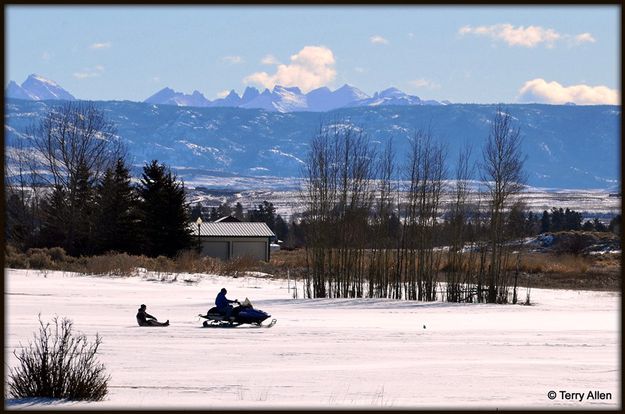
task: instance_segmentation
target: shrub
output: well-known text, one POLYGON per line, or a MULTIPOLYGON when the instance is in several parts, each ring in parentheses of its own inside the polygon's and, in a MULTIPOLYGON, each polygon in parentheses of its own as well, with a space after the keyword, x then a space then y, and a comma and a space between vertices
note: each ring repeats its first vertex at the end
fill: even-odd
POLYGON ((175 267, 176 271, 181 272, 186 272, 193 273, 198 271, 200 266, 200 256, 197 251, 189 250, 184 250, 177 255, 175 259, 175 267))
POLYGON ((55 247, 48 249, 48 254, 53 262, 65 262, 69 259, 64 249, 60 247, 55 247))
POLYGON ((12 246, 6 244, 5 251, 5 266, 9 268, 24 269, 28 267, 28 262, 25 254, 21 253, 16 249, 12 246))
POLYGON ((92 256, 84 259, 84 264, 85 272, 91 274, 100 274, 126 276, 132 275, 135 268, 140 266, 144 260, 139 256, 131 256, 125 253, 110 253, 102 256, 92 256))
POLYGON ((258 270, 259 261, 255 259, 248 256, 244 256, 240 257, 236 257, 230 260, 221 263, 221 268, 218 274, 227 275, 231 275, 236 277, 240 272, 258 270))
POLYGON ((34 269, 52 269, 53 265, 52 261, 45 251, 40 251, 43 249, 35 249, 39 250, 31 253, 30 250, 27 260, 29 268, 34 269))
POLYGON ((39 314, 39 333, 35 335, 34 342, 29 343, 28 347, 21 347, 20 353, 14 352, 19 364, 10 370, 7 383, 10 396, 14 398, 42 397, 84 401, 100 401, 107 395, 107 385, 110 377, 106 375, 104 365, 100 364, 95 358, 102 339, 96 334, 95 342, 89 343, 85 335, 74 335, 72 331, 73 325, 71 320, 64 318, 60 320, 56 316, 52 321, 44 324, 39 314))

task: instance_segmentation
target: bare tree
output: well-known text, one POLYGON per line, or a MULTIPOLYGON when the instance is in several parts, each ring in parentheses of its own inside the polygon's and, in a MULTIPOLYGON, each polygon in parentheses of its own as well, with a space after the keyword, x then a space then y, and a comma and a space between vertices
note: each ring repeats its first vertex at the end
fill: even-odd
POLYGON ((526 176, 523 169, 525 158, 522 153, 521 148, 522 139, 519 128, 513 125, 513 118, 508 111, 498 106, 492 121, 488 138, 483 150, 483 160, 480 166, 482 180, 486 187, 489 199, 490 233, 489 237, 490 251, 490 260, 488 272, 488 292, 487 301, 491 303, 507 301, 507 278, 506 269, 509 256, 505 244, 504 219, 506 211, 515 197, 521 192, 526 181, 526 176))
POLYGON ((87 220, 90 192, 105 170, 113 167, 116 160, 125 155, 122 144, 116 135, 115 125, 91 102, 66 102, 58 106, 53 106, 41 119, 26 130, 32 141, 33 153, 31 171, 38 176, 38 180, 53 188, 53 195, 57 200, 56 206, 63 210, 54 212, 53 216, 63 220, 54 226, 61 225, 65 240, 59 242, 70 252, 75 250, 75 244, 80 232, 89 231, 87 220))
POLYGON ((470 162, 472 149, 468 145, 459 150, 455 172, 455 186, 453 190, 453 200, 450 206, 449 217, 449 223, 450 243, 448 253, 446 295, 447 301, 454 302, 462 302, 470 300, 471 269, 474 257, 472 245, 465 254, 464 250, 469 239, 468 230, 468 222, 471 216, 470 205, 470 200, 472 193, 470 182, 474 172, 470 162))

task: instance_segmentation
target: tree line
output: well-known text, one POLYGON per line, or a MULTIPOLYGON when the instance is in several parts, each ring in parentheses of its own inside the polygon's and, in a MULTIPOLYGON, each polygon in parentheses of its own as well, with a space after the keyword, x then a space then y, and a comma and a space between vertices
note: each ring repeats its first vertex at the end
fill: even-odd
POLYGON ((5 173, 6 220, 5 235, 8 243, 22 250, 34 247, 61 247, 74 256, 101 254, 112 251, 153 256, 174 256, 178 251, 191 245, 184 185, 168 167, 155 160, 144 165, 139 182, 133 182, 126 153, 114 126, 94 104, 89 102, 68 102, 51 109, 28 129, 14 151, 6 156, 5 173))
POLYGON ((385 297, 434 301, 506 303, 517 301, 518 272, 513 272, 515 255, 509 242, 511 221, 526 179, 523 167, 525 159, 521 151, 521 134, 509 113, 500 107, 493 116, 479 162, 471 162, 471 148, 466 146, 458 154, 451 172, 448 167, 448 151, 429 130, 417 130, 403 159, 397 160, 391 143, 381 150, 375 148, 362 129, 342 123, 321 127, 312 140, 303 174, 304 182, 300 197, 306 208, 301 220, 307 257, 306 294, 310 297, 385 297), (445 193, 453 194, 453 200, 443 210, 442 199, 445 193), (473 184, 477 178, 483 185, 477 190, 473 184), (442 272, 446 276, 444 288, 439 278, 442 272))

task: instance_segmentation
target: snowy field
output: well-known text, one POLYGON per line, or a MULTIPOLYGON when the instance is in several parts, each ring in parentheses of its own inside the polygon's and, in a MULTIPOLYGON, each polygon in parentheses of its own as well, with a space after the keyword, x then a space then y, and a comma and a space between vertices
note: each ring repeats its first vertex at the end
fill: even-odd
POLYGON ((67 273, 5 270, 5 361, 9 367, 16 363, 12 351, 21 343, 26 344, 38 328, 37 313, 46 321, 55 315, 68 317, 92 340, 97 331, 104 339, 99 358, 111 376, 107 400, 95 403, 65 403, 4 400, 8 408, 152 409, 163 408, 477 408, 488 409, 561 408, 572 409, 617 408, 621 406, 620 381, 620 292, 532 290, 534 306, 428 303, 375 299, 301 299, 301 284, 295 300, 285 281, 250 277, 229 278, 205 275, 179 275, 177 281, 161 281, 159 275, 149 274, 129 278, 93 277, 67 273), (272 314, 279 322, 271 329, 242 326, 234 329, 205 329, 196 315, 209 309, 220 287, 228 287, 228 298, 250 299, 256 307, 272 314), (148 312, 172 324, 166 328, 139 328, 134 320, 138 306, 145 302, 148 312), (610 392, 611 400, 588 400, 588 391, 610 392), (561 391, 584 394, 582 401, 564 399, 561 391), (548 399, 548 391, 556 391, 556 399, 548 399))
MULTIPOLYGON (((197 186, 216 191, 229 191, 231 195, 212 195, 190 188, 188 195, 188 201, 193 205, 198 202, 210 207, 217 206, 222 203, 228 202, 233 206, 239 201, 245 209, 255 208, 265 200, 274 204, 277 213, 288 219, 293 213, 301 213, 304 209, 298 189, 300 181, 296 178, 260 177, 242 177, 234 178, 214 177, 200 177, 184 182, 192 188, 197 186)), ((520 197, 525 204, 528 211, 540 214, 545 210, 550 211, 552 207, 575 210, 582 213, 585 220, 604 215, 611 216, 621 213, 621 197, 606 189, 554 189, 527 187, 520 197)), ((450 193, 444 193, 441 199, 443 212, 455 197, 450 193)), ((454 183, 450 181, 448 185, 453 187, 454 183)), ((403 182, 404 187, 409 184, 403 182)))

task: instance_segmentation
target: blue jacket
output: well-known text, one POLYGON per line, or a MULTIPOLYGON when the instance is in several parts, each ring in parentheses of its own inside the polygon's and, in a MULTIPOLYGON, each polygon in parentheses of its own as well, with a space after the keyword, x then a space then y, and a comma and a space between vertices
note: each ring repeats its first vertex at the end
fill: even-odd
POLYGON ((217 296, 215 302, 215 304, 218 309, 222 309, 227 308, 231 305, 228 304, 235 302, 236 301, 227 299, 225 293, 220 292, 217 296))

